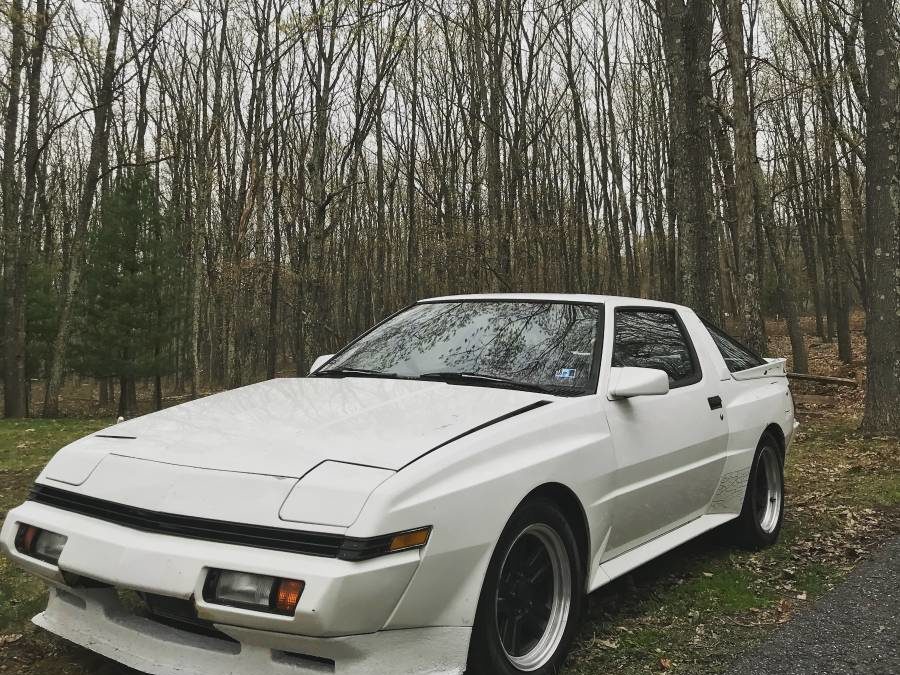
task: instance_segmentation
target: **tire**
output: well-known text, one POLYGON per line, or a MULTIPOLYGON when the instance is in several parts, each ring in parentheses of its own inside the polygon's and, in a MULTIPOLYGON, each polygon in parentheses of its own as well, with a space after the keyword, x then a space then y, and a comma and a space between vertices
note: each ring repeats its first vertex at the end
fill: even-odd
POLYGON ((537 499, 524 503, 513 515, 500 537, 487 571, 476 615, 468 661, 467 675, 512 675, 523 673, 550 675, 560 672, 572 641, 578 629, 585 604, 584 564, 571 526, 559 508, 548 499, 537 499))
POLYGON ((734 525, 734 534, 738 544, 750 550, 760 550, 776 543, 782 527, 784 514, 784 482, 783 461, 779 443, 769 434, 765 434, 761 440, 755 454, 748 481, 741 513, 734 525))

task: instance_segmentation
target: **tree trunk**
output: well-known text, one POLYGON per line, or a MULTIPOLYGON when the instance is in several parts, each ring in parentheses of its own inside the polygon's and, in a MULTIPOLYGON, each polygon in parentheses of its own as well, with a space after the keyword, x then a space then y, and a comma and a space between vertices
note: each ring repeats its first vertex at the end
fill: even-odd
MULTIPOLYGON (((418 298, 419 293, 418 274, 418 253, 419 249, 418 234, 418 218, 416 204, 416 193, 415 189, 417 152, 416 148, 419 107, 419 84, 418 80, 419 58, 419 37, 418 20, 413 29, 412 82, 412 89, 410 107, 410 127, 408 151, 408 163, 406 169, 406 195, 408 218, 406 244, 406 298, 409 303, 415 302, 418 298)), ((384 317, 378 316, 379 320, 384 317)))
MULTIPOLYGON (((565 23, 565 69, 568 87, 570 92, 575 140, 574 148, 575 162, 573 218, 576 241, 576 250, 581 251, 584 234, 588 228, 588 207, 586 187, 585 138, 584 114, 581 97, 581 84, 577 78, 573 56, 574 31, 572 14, 567 12, 565 23)), ((584 282, 584 271, 580 263, 574 273, 577 292, 589 292, 584 282)), ((588 287, 593 287, 595 280, 590 278, 588 287)))
POLYGON ((757 201, 756 206, 768 241, 777 280, 778 291, 781 298, 787 331, 791 342, 793 359, 793 371, 799 373, 808 373, 808 353, 800 323, 794 288, 793 280, 786 266, 785 257, 778 237, 774 211, 772 205, 771 191, 758 161, 753 162, 754 195, 757 201))
POLYGON ((732 82, 735 147, 735 205, 737 245, 737 290, 736 295, 742 336, 746 344, 760 354, 766 354, 767 342, 761 304, 760 280, 757 273, 758 244, 754 214, 753 189, 754 182, 753 165, 757 154, 753 141, 751 110, 747 84, 746 55, 742 6, 741 0, 723 0, 720 4, 720 14, 724 28, 729 68, 732 82))
MULTIPOLYGON (((281 123, 279 119, 278 92, 278 80, 280 72, 280 62, 276 60, 272 68, 271 90, 270 92, 271 100, 272 129, 270 138, 272 175, 271 179, 272 201, 272 232, 273 240, 272 263, 266 347, 267 365, 266 363, 267 379, 275 379, 278 363, 278 350, 277 329, 278 323, 282 250, 281 206, 282 202, 281 165, 281 123)), ((274 50, 277 54, 281 48, 281 33, 279 30, 274 50)), ((280 24, 281 16, 281 7, 279 6, 275 18, 276 25, 280 24)), ((257 208, 264 209, 261 203, 257 208)))
MULTIPOLYGON (((504 58, 503 2, 488 3, 488 14, 486 18, 488 40, 486 44, 488 54, 487 73, 488 88, 483 101, 485 105, 486 156, 489 226, 493 231, 496 240, 495 285, 496 290, 509 290, 511 263, 511 244, 508 229, 503 217, 502 206, 501 129, 502 119, 502 107, 504 102, 503 79, 502 75, 504 58)), ((475 76, 484 77, 480 72, 475 76)))
POLYGON ((709 116, 700 112, 706 109, 705 99, 710 87, 710 55, 712 35, 712 6, 709 0, 698 0, 686 6, 682 0, 656 0, 663 29, 665 51, 670 73, 670 96, 674 182, 674 202, 677 219, 678 275, 680 300, 700 313, 715 318, 721 315, 721 302, 719 298, 719 274, 712 215, 711 144, 709 116))
POLYGON ((105 410, 109 405, 111 398, 111 384, 110 379, 106 377, 102 377, 99 381, 99 405, 101 410, 105 410))
POLYGON ((44 417, 55 417, 59 415, 58 400, 61 386, 72 313, 80 275, 81 260, 97 186, 100 176, 100 168, 106 156, 109 136, 109 115, 113 99, 113 91, 120 26, 125 0, 114 0, 109 19, 109 35, 94 115, 94 127, 89 159, 85 170, 83 187, 79 202, 74 232, 66 269, 63 274, 62 306, 53 343, 44 399, 44 417))
POLYGON ((14 317, 15 329, 15 370, 24 395, 25 414, 29 414, 30 389, 26 347, 26 312, 28 272, 35 241, 40 239, 40 218, 41 210, 38 206, 38 195, 46 186, 41 184, 41 175, 46 169, 46 163, 42 168, 40 160, 43 150, 39 143, 38 130, 42 108, 41 91, 41 78, 43 70, 45 46, 50 23, 46 0, 37 0, 34 22, 34 40, 30 51, 27 86, 28 96, 28 113, 25 134, 24 190, 22 203, 19 246, 15 272, 15 288, 16 304, 14 317))
MULTIPOLYGON (((844 230, 843 186, 837 148, 840 129, 834 113, 835 108, 834 93, 830 84, 827 96, 822 97, 823 114, 827 121, 824 143, 825 155, 825 171, 829 173, 825 184, 829 186, 828 202, 830 207, 829 233, 833 275, 832 287, 832 300, 835 312, 835 327, 837 332, 839 357, 843 363, 850 363, 852 359, 849 318, 850 310, 849 281, 850 271, 848 247, 844 230)), ((831 62, 827 57, 824 61, 824 74, 829 83, 834 81, 835 75, 831 62)), ((823 48, 826 54, 831 54, 831 33, 825 30, 823 48)))
POLYGON ((867 385, 862 430, 870 434, 900 434, 900 158, 897 145, 900 140, 900 50, 896 41, 895 6, 892 0, 863 0, 863 18, 868 86, 866 153, 866 220, 870 282, 867 318, 868 353, 867 360, 867 385))
POLYGON ((22 61, 25 48, 25 32, 22 0, 13 0, 9 13, 12 35, 9 63, 9 71, 2 165, 0 169, 0 184, 2 188, 3 250, 3 313, 4 413, 6 417, 24 417, 27 413, 27 406, 25 386, 25 363, 24 344, 19 338, 19 309, 24 305, 24 288, 17 288, 16 271, 18 259, 28 253, 22 246, 23 234, 19 229, 18 206, 19 192, 16 173, 22 61))

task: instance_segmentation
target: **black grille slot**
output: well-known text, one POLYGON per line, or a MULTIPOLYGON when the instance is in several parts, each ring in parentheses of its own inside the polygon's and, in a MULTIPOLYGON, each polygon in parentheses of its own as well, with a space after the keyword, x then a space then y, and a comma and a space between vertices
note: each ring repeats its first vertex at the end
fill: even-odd
POLYGON ((38 484, 32 488, 29 499, 47 505, 141 531, 220 543, 231 544, 325 557, 338 558, 345 540, 343 536, 264 526, 243 524, 151 511, 78 494, 44 485, 38 484))
POLYGON ((145 602, 147 618, 176 629, 195 634, 211 637, 233 643, 237 641, 215 628, 212 622, 199 618, 194 604, 191 600, 187 600, 165 596, 146 593, 137 594, 145 602))
POLYGON ((308 671, 327 673, 335 673, 335 660, 292 652, 274 651, 272 655, 275 662, 291 665, 303 667, 308 671))

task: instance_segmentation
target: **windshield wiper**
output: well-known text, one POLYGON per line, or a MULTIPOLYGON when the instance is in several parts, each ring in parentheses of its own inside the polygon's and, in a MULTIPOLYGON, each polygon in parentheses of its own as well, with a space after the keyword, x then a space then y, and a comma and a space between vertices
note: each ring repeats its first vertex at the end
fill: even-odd
POLYGON ((394 379, 400 377, 393 373, 386 372, 369 369, 353 368, 336 367, 317 371, 312 376, 344 377, 348 376, 355 377, 378 377, 394 379))
POLYGON ((554 395, 559 395, 563 392, 558 389, 503 377, 490 375, 474 372, 441 371, 420 374, 417 379, 428 380, 433 380, 451 383, 461 383, 484 384, 505 387, 554 395))

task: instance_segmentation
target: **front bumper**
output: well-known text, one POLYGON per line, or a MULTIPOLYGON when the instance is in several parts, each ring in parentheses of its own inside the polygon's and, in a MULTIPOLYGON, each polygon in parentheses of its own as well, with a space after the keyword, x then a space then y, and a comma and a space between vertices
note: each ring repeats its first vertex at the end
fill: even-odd
POLYGON ((138 669, 158 675, 183 675, 330 672, 353 674, 461 673, 464 669, 471 628, 428 628, 390 631, 385 628, 420 564, 421 551, 408 551, 361 562, 353 562, 146 533, 31 501, 9 512, 0 534, 0 549, 18 565, 52 584, 49 609, 34 619, 37 624, 69 640, 138 669), (287 617, 205 603, 202 590, 209 568, 229 569, 303 580, 306 585, 295 615, 287 617), (238 642, 232 643, 178 630, 129 613, 120 603, 114 589, 89 590, 69 587, 61 570, 119 588, 194 601, 198 616, 238 642), (21 522, 68 536, 58 567, 20 554, 15 548, 15 537, 21 522), (303 654, 333 662, 331 666, 289 655, 303 654))
POLYGON ((329 638, 315 638, 220 625, 215 627, 238 642, 191 634, 133 614, 120 605, 115 591, 109 589, 73 591, 54 587, 51 591, 48 609, 34 618, 35 624, 59 636, 127 666, 152 675, 303 675, 310 673, 333 673, 340 675, 463 674, 471 629, 465 628, 428 628, 377 632, 372 634, 329 638))

